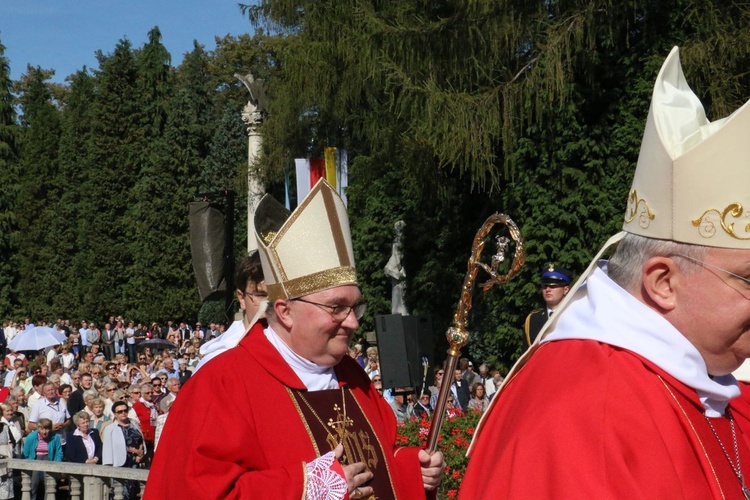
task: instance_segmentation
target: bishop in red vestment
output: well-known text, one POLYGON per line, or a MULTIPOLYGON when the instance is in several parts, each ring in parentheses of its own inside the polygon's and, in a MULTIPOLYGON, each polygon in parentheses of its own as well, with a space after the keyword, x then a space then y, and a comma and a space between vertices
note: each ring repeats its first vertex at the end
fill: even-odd
POLYGON ((267 326, 257 322, 240 342, 206 363, 181 392, 169 414, 148 479, 144 498, 162 500, 254 498, 332 500, 369 498, 388 499, 419 499, 437 488, 445 466, 442 453, 428 454, 424 449, 396 447, 396 420, 391 408, 380 396, 361 367, 347 355, 349 343, 365 310, 356 279, 346 208, 328 182, 321 179, 292 215, 270 196, 263 197, 256 211, 255 224, 260 258, 268 295, 267 326))
POLYGON ((750 356, 750 202, 750 140, 750 103, 725 119, 709 122, 699 101, 685 81, 676 47, 670 54, 657 77, 636 172, 627 205, 623 231, 608 242, 541 330, 540 337, 514 368, 481 421, 469 450, 469 463, 460 493, 461 498, 578 498, 733 499, 750 498, 750 410, 732 373, 750 356), (617 244, 609 262, 597 261, 604 251, 617 244))
MULTIPOLYGON (((239 346, 222 354, 203 367, 182 390, 169 413, 145 491, 147 499, 259 498, 298 499, 305 498, 306 483, 305 465, 332 448, 322 450, 311 435, 313 427, 322 425, 313 418, 305 419, 292 391, 305 391, 304 385, 264 336, 262 325, 256 324, 239 346)), ((357 442, 369 446, 382 446, 383 463, 380 469, 391 476, 394 494, 383 492, 378 498, 421 498, 425 496, 416 448, 395 448, 396 422, 391 408, 374 389, 365 373, 352 358, 345 356, 335 369, 340 386, 352 395, 372 429, 373 440, 357 442)))

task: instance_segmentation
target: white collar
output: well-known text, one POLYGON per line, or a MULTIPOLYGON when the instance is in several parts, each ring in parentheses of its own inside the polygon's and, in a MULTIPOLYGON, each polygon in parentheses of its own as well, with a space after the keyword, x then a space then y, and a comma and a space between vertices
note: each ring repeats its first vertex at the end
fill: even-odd
POLYGON ((220 354, 238 345, 256 322, 263 318, 269 301, 262 301, 255 316, 250 321, 250 328, 245 327, 243 320, 235 320, 223 334, 207 342, 200 347, 200 353, 202 357, 194 371, 194 373, 199 369, 203 367, 207 361, 220 354))
POLYGON ((154 408, 154 403, 152 402, 147 401, 142 397, 138 400, 142 403, 148 408, 150 409, 154 408))
POLYGON ((264 331, 266 337, 301 380, 309 391, 316 391, 328 389, 337 389, 339 386, 333 367, 328 367, 320 366, 300 356, 293 351, 269 325, 264 331))
POLYGON ((80 436, 85 439, 90 439, 90 437, 88 433, 85 434, 80 431, 77 427, 73 434, 77 436, 80 436))
POLYGON ((729 401, 740 394, 739 386, 732 375, 710 378, 705 363, 699 352, 671 323, 616 284, 606 275, 606 261, 600 261, 597 267, 577 291, 565 310, 558 317, 554 328, 542 342, 566 339, 585 339, 597 341, 632 351, 654 364, 679 381, 696 390, 707 416, 712 417, 723 415, 729 401))

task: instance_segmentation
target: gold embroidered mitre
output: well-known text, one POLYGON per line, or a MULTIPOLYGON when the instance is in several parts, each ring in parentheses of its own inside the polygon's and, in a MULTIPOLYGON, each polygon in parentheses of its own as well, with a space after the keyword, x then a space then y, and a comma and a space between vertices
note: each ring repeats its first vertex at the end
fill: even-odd
POLYGON ((322 178, 292 213, 287 210, 270 195, 265 195, 257 207, 254 220, 255 232, 270 303, 278 299, 291 299, 343 285, 357 285, 348 218, 343 201, 329 183, 322 178))
POLYGON ((710 123, 700 101, 686 83, 679 59, 679 49, 674 47, 662 67, 656 80, 635 175, 628 200, 623 229, 628 232, 652 238, 723 248, 750 248, 750 117, 749 102, 727 117, 710 123))

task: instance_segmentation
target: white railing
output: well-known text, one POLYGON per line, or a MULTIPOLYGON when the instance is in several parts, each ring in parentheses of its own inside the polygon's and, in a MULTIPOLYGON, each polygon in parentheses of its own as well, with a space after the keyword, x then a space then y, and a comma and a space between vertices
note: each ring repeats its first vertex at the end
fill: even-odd
POLYGON ((141 485, 141 492, 148 478, 148 470, 115 467, 99 465, 89 465, 64 462, 53 462, 40 460, 4 459, 0 461, 0 475, 7 477, 7 474, 20 473, 21 481, 21 500, 31 500, 31 477, 34 472, 41 471, 45 473, 45 500, 55 500, 57 489, 57 480, 62 477, 67 477, 69 481, 70 500, 106 500, 110 498, 110 491, 113 491, 113 499, 118 500, 123 500, 124 482, 129 481, 138 481, 141 485))

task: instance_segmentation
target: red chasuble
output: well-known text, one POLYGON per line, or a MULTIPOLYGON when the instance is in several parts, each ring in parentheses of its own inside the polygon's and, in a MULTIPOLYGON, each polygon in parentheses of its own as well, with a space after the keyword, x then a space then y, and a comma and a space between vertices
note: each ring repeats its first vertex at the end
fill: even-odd
MULTIPOLYGON (((589 340, 560 340, 542 345, 493 403, 477 431, 460 497, 466 499, 493 498, 628 498, 677 499, 744 498, 740 482, 729 461, 737 463, 730 422, 727 417, 711 419, 716 435, 703 415, 703 408, 695 391, 674 379, 649 362, 628 351, 589 340)), ((750 450, 746 433, 737 416, 735 430, 742 472, 750 474, 750 450)))
MULTIPOLYGON (((308 393, 300 380, 265 337, 262 326, 256 324, 238 346, 214 358, 186 383, 170 411, 149 476, 144 499, 232 499, 236 498, 303 499, 305 495, 305 464, 331 450, 327 433, 299 397, 300 393, 310 401, 323 422, 339 419, 332 404, 334 392, 340 398, 341 390, 322 391, 327 394, 308 393)), ((396 424, 392 409, 376 391, 359 365, 347 356, 334 368, 346 396, 347 418, 357 419, 356 436, 346 435, 345 447, 350 455, 366 457, 378 478, 379 485, 388 474, 391 491, 385 489, 377 498, 425 499, 417 448, 395 448, 396 424), (368 447, 377 445, 382 454, 382 459, 368 447)), ((355 432, 355 427, 347 427, 348 431, 355 432)))

